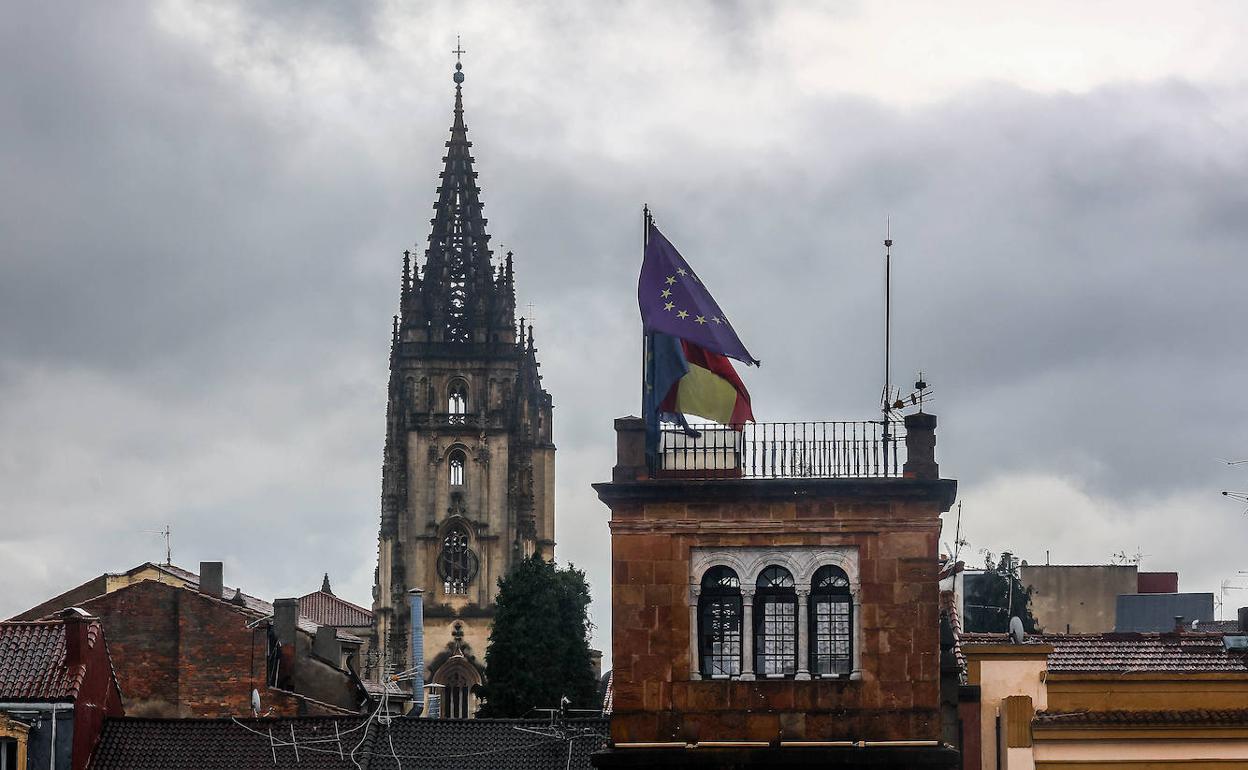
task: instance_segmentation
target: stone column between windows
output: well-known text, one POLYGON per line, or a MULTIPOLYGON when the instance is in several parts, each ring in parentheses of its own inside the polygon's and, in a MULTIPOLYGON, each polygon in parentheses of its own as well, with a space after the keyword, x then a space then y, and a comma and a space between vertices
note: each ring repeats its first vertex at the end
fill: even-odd
POLYGON ((860 652, 861 648, 861 609, 860 592, 856 587, 852 594, 851 631, 851 648, 852 668, 850 676, 850 680, 861 680, 862 676, 860 652))
POLYGON ((702 679, 698 652, 699 636, 698 613, 700 586, 691 586, 690 591, 689 622, 689 667, 690 679, 696 681, 702 679))
POLYGON ((798 636, 797 653, 797 668, 795 679, 800 680, 808 680, 812 678, 809 669, 808 611, 807 611, 809 590, 797 590, 797 632, 798 636))
POLYGON ((754 640, 753 609, 754 589, 750 588, 741 589, 743 609, 742 620, 742 665, 740 679, 748 681, 755 679, 754 666, 754 652, 753 648, 754 640))

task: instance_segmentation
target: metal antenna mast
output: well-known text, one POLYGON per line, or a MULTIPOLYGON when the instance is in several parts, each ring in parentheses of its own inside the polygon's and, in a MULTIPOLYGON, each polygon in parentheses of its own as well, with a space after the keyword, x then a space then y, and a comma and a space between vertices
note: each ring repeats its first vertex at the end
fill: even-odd
POLYGON ((885 374, 882 398, 883 427, 884 471, 887 476, 889 469, 889 445, 890 441, 891 405, 890 365, 891 361, 891 247, 893 243, 891 236, 891 217, 887 217, 886 222, 886 236, 884 243, 886 248, 885 279, 885 374))

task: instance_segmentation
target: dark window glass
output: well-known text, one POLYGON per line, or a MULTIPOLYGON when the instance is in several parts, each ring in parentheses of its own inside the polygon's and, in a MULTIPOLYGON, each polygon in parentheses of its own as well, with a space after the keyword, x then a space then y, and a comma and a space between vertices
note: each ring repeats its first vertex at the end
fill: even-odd
POLYGON ((699 632, 700 672, 708 677, 733 676, 739 675, 741 664, 742 603, 739 579, 735 572, 727 567, 720 566, 709 569, 702 578, 699 602, 699 632))
POLYGON ((448 594, 465 594, 469 584, 475 576, 478 565, 477 555, 469 548, 468 534, 456 525, 446 534, 441 552, 438 559, 438 572, 444 583, 444 592, 448 594))
POLYGON ((810 621, 812 640, 810 648, 812 674, 826 676, 837 676, 848 675, 852 670, 852 605, 848 576, 840 569, 833 566, 824 566, 817 571, 812 582, 812 591, 810 603, 810 621))
POLYGON ((448 395, 448 413, 453 421, 462 420, 468 409, 468 389, 466 383, 458 380, 451 384, 448 395))
POLYGON ((754 614, 755 653, 755 672, 760 676, 790 676, 796 673, 797 651, 797 625, 796 596, 793 577, 789 571, 780 566, 768 566, 757 578, 754 614))

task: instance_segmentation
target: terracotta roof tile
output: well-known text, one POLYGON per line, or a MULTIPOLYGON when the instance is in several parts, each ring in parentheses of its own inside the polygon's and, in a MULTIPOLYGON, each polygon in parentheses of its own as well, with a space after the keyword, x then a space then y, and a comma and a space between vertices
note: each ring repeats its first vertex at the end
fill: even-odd
MULTIPOLYGON (((64 701, 76 698, 85 673, 85 665, 66 666, 65 622, 57 620, 0 622, 0 700, 17 701, 64 701)), ((98 622, 92 622, 88 632, 98 637, 100 631, 98 622)))
POLYGON ((1036 712, 1034 722, 1037 726, 1055 727, 1110 726, 1114 725, 1143 727, 1148 726, 1182 725, 1205 726, 1248 726, 1248 709, 1224 710, 1185 710, 1131 711, 1122 710, 1067 712, 1036 712))
POLYGON ((324 591, 316 591, 299 598, 299 614, 320 625, 329 625, 337 627, 360 627, 371 626, 373 622, 373 612, 324 591))
MULTIPOLYGON (((1041 634, 1029 635, 1025 644, 1049 644, 1055 648, 1048 658, 1048 671, 1056 673, 1081 672, 1159 672, 1166 671, 1200 673, 1223 672, 1248 673, 1248 661, 1243 654, 1227 651, 1220 633, 1185 632, 1181 634, 1168 633, 1041 634)), ((1005 634, 970 633, 960 635, 964 651, 969 645, 1009 643, 1005 634)))

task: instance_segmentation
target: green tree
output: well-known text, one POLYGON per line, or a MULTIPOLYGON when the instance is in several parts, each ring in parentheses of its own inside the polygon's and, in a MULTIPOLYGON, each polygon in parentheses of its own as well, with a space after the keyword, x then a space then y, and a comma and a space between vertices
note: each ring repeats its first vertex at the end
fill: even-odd
POLYGON ((536 554, 519 563, 499 581, 496 612, 486 653, 487 682, 482 689, 483 705, 477 715, 492 718, 522 717, 534 708, 558 708, 564 695, 571 700, 570 708, 597 708, 597 685, 590 656, 589 637, 591 627, 587 613, 591 595, 584 573, 571 566, 561 569, 536 554))
POLYGON ((990 552, 986 556, 985 573, 972 583, 968 579, 964 600, 964 629, 969 632, 1008 632, 1010 617, 1015 616, 1020 618, 1027 633, 1037 632, 1036 621, 1030 610, 1031 588, 1022 584, 1018 569, 1018 563, 1011 552, 1003 552, 997 561, 990 552))

